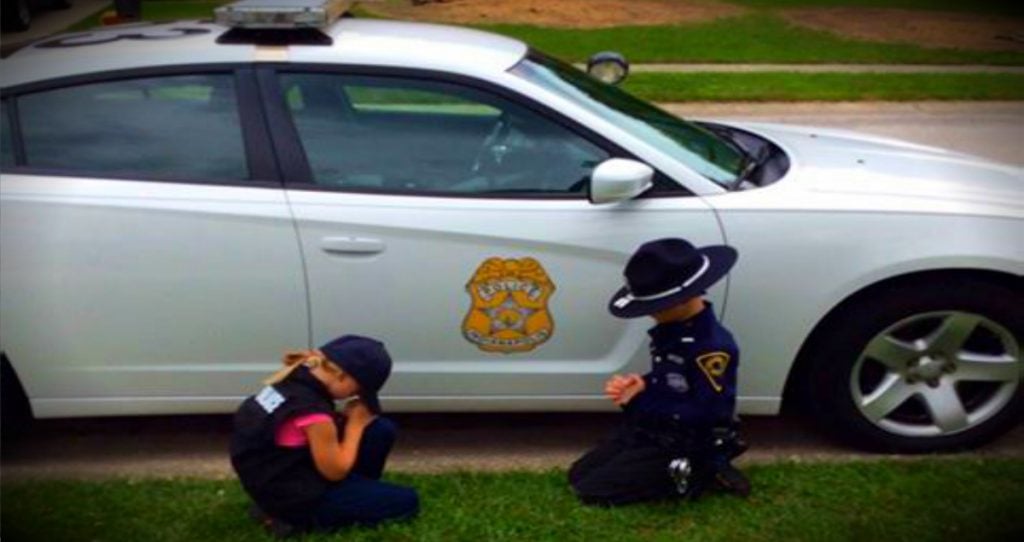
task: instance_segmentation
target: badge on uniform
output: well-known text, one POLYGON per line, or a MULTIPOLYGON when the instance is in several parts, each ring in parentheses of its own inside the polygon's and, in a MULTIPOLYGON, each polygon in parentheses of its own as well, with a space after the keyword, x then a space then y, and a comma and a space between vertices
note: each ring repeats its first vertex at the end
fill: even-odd
POLYGON ((272 414, 279 406, 285 402, 285 397, 278 392, 273 386, 267 386, 256 395, 255 400, 268 414, 272 414))
POLYGON ((721 351, 717 351, 697 357, 696 362, 716 392, 722 393, 724 387, 719 381, 725 374, 730 358, 729 354, 721 351))
POLYGON ((685 393, 690 390, 688 382, 683 374, 673 373, 668 373, 666 376, 666 383, 669 388, 678 393, 685 393))

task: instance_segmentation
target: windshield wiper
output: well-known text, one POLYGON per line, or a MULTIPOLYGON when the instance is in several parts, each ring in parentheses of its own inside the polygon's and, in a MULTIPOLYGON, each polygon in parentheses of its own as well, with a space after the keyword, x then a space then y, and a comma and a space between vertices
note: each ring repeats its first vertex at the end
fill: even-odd
MULTIPOLYGON (((697 125, 717 136, 723 141, 733 150, 741 156, 741 160, 740 171, 736 179, 744 179, 760 164, 759 156, 751 153, 736 141, 735 135, 734 131, 727 127, 700 122, 696 122, 697 125)), ((737 184, 742 181, 738 180, 737 184)))
POLYGON ((768 160, 771 155, 771 147, 768 145, 762 145, 755 153, 744 152, 745 156, 740 173, 729 187, 730 190, 734 190, 740 186, 745 182, 748 182, 755 171, 768 160))

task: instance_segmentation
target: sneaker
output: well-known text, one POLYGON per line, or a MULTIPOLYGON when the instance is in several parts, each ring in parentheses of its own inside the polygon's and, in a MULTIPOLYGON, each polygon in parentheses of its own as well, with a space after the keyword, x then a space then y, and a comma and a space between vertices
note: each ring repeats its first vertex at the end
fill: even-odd
POLYGON ((731 465, 726 465, 725 467, 718 470, 714 476, 715 487, 720 490, 734 494, 740 497, 748 497, 751 491, 751 485, 749 479, 739 470, 731 465))

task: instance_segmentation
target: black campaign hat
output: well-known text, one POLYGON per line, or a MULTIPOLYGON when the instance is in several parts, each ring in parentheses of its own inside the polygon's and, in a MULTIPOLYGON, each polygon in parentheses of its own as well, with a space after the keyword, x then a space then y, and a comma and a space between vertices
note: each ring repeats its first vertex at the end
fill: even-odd
POLYGON ((737 251, 730 246, 719 245, 697 248, 682 238, 665 238, 642 244, 628 261, 624 272, 626 283, 610 300, 608 308, 613 315, 622 318, 645 316, 667 309, 683 301, 701 294, 730 271, 738 257, 737 251))
POLYGON ((354 378, 359 383, 360 389, 359 397, 373 413, 377 414, 381 412, 378 393, 390 375, 392 364, 390 356, 382 343, 373 339, 356 335, 345 335, 323 345, 320 350, 328 359, 354 378))

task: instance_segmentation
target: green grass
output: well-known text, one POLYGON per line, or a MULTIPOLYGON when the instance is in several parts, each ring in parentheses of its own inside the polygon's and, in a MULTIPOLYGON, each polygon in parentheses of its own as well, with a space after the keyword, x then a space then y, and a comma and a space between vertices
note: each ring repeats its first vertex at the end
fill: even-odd
MULTIPOLYGON (((565 29, 518 25, 482 25, 477 28, 507 35, 522 40, 539 49, 571 61, 584 61, 593 53, 604 50, 619 50, 632 62, 791 63, 855 63, 1024 65, 1024 52, 986 52, 946 49, 929 49, 910 44, 876 43, 841 37, 827 32, 799 27, 765 11, 746 15, 690 25, 637 26, 600 29, 565 29)), ((162 21, 184 19, 211 18, 214 7, 225 2, 193 1, 158 1, 143 3, 143 16, 148 20, 162 21)), ((98 26, 98 16, 89 18, 71 28, 76 31, 98 26)))
MULTIPOLYGON (((421 495, 422 515, 414 522, 384 526, 376 530, 354 529, 335 536, 317 535, 306 540, 397 540, 454 541, 551 540, 570 541, 613 540, 622 542, 671 540, 814 541, 848 540, 921 542, 947 540, 968 541, 1011 540, 1024 531, 1024 460, 954 459, 867 463, 752 466, 749 470, 755 489, 749 501, 714 495, 693 503, 658 503, 611 509, 590 508, 579 505, 566 487, 563 472, 394 476, 395 481, 416 486, 421 495)), ((3 541, 155 541, 222 542, 269 539, 245 517, 246 499, 235 481, 172 480, 168 481, 42 482, 5 483, 2 488, 3 541)))
POLYGON ((934 11, 950 11, 986 14, 1011 15, 1024 15, 1024 4, 1010 0, 852 0, 728 0, 729 3, 758 8, 829 7, 856 7, 916 9, 934 11))
POLYGON ((870 101, 965 100, 1024 100, 1024 74, 988 73, 914 73, 910 74, 878 73, 795 73, 768 72, 764 73, 636 73, 629 76, 623 85, 626 90, 643 99, 662 102, 685 101, 870 101))
POLYGON ((800 63, 958 64, 1024 65, 1024 52, 985 52, 948 49, 929 49, 910 44, 878 43, 846 38, 826 32, 793 25, 773 15, 757 13, 686 26, 645 26, 598 29, 561 29, 516 25, 492 25, 479 28, 508 35, 522 40, 539 49, 568 60, 583 61, 593 53, 604 50, 616 50, 624 54, 631 62, 800 63))

